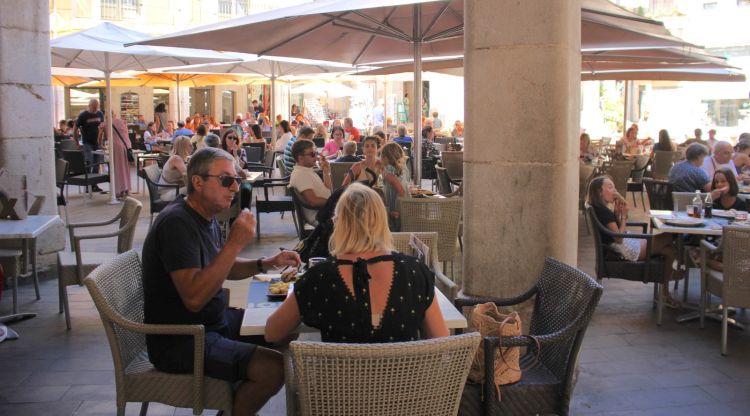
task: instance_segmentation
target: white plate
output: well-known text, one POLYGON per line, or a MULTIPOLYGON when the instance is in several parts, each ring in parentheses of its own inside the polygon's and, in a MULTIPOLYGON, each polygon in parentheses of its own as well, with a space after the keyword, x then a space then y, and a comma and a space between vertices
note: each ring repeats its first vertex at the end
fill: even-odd
POLYGON ((702 219, 692 218, 680 218, 678 219, 664 219, 664 223, 668 225, 680 227, 699 227, 705 224, 702 219))
POLYGON ((728 218, 732 219, 735 218, 736 214, 736 210, 727 210, 716 209, 712 210, 712 215, 723 218, 728 218))

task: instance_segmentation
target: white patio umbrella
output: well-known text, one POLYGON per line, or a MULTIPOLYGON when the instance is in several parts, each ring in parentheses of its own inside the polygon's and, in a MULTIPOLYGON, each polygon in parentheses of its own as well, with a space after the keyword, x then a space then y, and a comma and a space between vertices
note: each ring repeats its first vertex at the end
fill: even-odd
MULTIPOLYGON (((269 54, 344 62, 353 64, 374 63, 399 59, 413 59, 414 91, 412 99, 415 133, 414 147, 418 179, 421 173, 420 146, 422 81, 421 83, 422 57, 463 55, 463 0, 330 0, 311 3, 238 18, 153 39, 139 44, 174 46, 213 47, 220 44, 223 50, 265 55, 269 54)), ((582 49, 596 50, 680 46, 686 43, 671 36, 661 23, 641 17, 603 0, 582 0, 582 49)))
MULTIPOLYGON (((239 53, 233 55, 239 60, 235 62, 203 65, 194 65, 160 69, 164 72, 175 72, 221 74, 258 75, 270 79, 271 83, 271 104, 269 108, 273 109, 276 103, 276 91, 275 86, 276 80, 284 77, 320 74, 342 73, 358 69, 351 65, 332 62, 294 58, 288 58, 265 56, 261 58, 256 55, 239 53)), ((272 137, 276 139, 276 123, 272 123, 272 137)), ((275 115, 270 113, 270 119, 274 120, 275 115)))
MULTIPOLYGON (((106 111, 111 111, 112 96, 110 82, 113 71, 134 70, 145 71, 151 68, 235 60, 237 59, 215 51, 181 48, 146 46, 125 47, 124 44, 149 39, 149 35, 127 29, 106 22, 92 28, 50 40, 52 67, 95 69, 103 72, 106 83, 106 111)), ((110 157, 109 167, 110 171, 110 203, 116 204, 114 170, 114 157, 110 157)), ((108 137, 112 138, 111 116, 107 127, 108 137)))

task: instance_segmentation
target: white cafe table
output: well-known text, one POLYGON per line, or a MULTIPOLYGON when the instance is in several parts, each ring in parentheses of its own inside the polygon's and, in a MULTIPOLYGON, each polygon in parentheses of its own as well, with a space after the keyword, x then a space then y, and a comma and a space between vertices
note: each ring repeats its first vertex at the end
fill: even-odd
POLYGON ((650 210, 649 214, 652 220, 655 230, 659 232, 679 234, 684 234, 714 236, 722 236, 722 226, 730 224, 730 220, 715 216, 712 218, 702 218, 704 224, 696 227, 678 226, 667 224, 668 220, 673 219, 685 219, 690 218, 685 211, 650 210))
MULTIPOLYGON (((34 281, 38 283, 38 278, 36 264, 36 238, 57 221, 59 221, 59 215, 33 215, 21 220, 12 220, 0 219, 0 240, 21 240, 22 244, 23 260, 21 274, 27 274, 27 264, 31 262, 34 281)), ((18 279, 16 278, 12 289, 13 305, 13 314, 11 315, 0 317, 0 323, 7 323, 35 317, 36 313, 18 313, 17 298, 17 283, 18 279)))
MULTIPOLYGON (((271 300, 266 295, 268 282, 253 280, 249 286, 248 293, 248 301, 240 331, 240 335, 264 335, 266 322, 268 318, 281 304, 283 300, 271 300)), ((462 329, 467 327, 467 322, 465 318, 443 294, 436 287, 435 292, 436 292, 439 306, 448 329, 462 329)), ((295 332, 297 333, 312 332, 318 332, 317 328, 311 328, 301 324, 295 332)))

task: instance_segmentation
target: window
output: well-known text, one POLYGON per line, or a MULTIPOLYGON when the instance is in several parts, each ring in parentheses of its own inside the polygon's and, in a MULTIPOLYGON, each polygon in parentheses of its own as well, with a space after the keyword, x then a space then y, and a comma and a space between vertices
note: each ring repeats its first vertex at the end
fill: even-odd
POLYGON ((191 115, 198 113, 204 116, 213 115, 212 106, 212 88, 208 87, 206 88, 190 88, 190 96, 189 94, 190 101, 189 106, 191 115))
POLYGON ((742 120, 744 122, 750 118, 750 100, 744 99, 722 99, 720 100, 703 100, 702 103, 706 105, 706 113, 711 123, 719 127, 737 127, 742 120))
POLYGON ((114 20, 133 19, 138 17, 140 5, 138 0, 101 0, 101 18, 107 20, 114 20))
POLYGON ((234 123, 235 109, 235 93, 232 91, 222 91, 222 107, 221 111, 222 117, 222 123, 229 124, 234 123))
POLYGON ((232 18, 232 0, 219 0, 218 5, 218 14, 220 20, 232 18))

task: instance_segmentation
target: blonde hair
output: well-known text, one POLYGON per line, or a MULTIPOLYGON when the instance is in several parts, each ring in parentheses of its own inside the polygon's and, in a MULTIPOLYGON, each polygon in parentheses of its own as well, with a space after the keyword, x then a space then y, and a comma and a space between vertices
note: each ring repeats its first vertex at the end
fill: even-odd
POLYGON ((172 151, 172 154, 180 156, 183 160, 187 158, 193 151, 193 146, 190 140, 187 136, 180 136, 176 138, 172 151))
POLYGON ((398 143, 394 142, 388 142, 381 150, 381 158, 384 159, 387 164, 392 166, 396 169, 396 174, 400 176, 403 171, 405 154, 402 148, 398 143))
POLYGON ((332 255, 344 253, 361 253, 375 251, 390 251, 392 247, 391 234, 388 225, 388 218, 385 207, 381 198, 375 191, 368 187, 358 183, 350 184, 341 196, 335 208, 334 227, 329 243, 329 250, 332 255))

